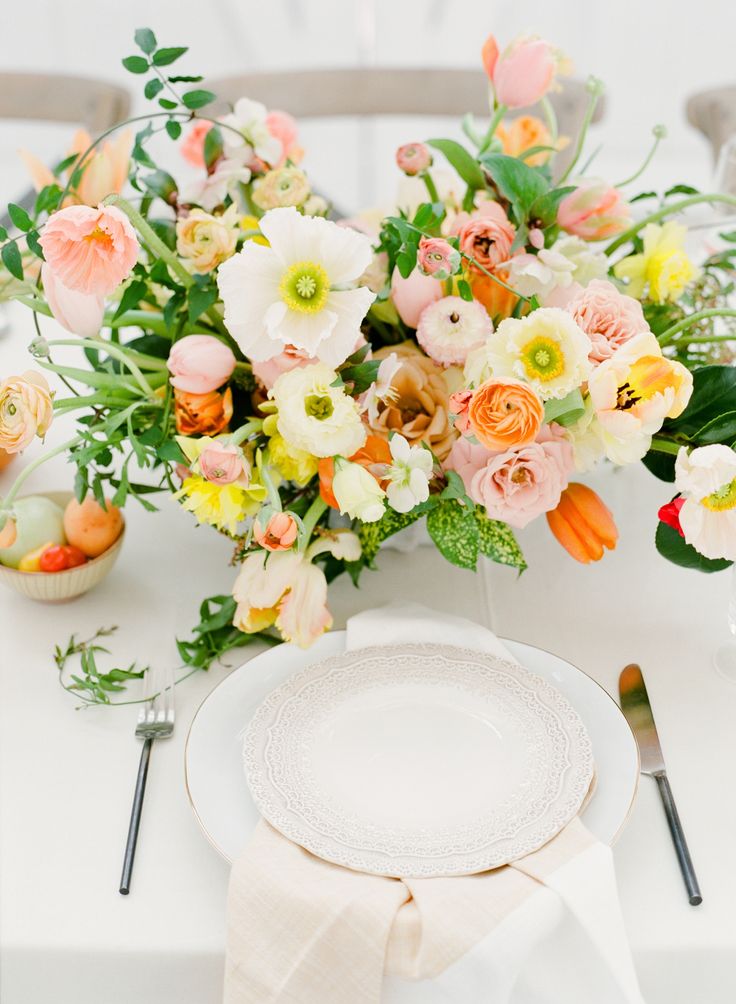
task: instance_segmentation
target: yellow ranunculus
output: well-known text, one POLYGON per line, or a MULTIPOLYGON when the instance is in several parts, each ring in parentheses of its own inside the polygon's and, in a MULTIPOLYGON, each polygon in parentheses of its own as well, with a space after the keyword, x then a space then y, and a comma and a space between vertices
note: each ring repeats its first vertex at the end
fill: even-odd
POLYGON ((234 253, 237 241, 238 222, 234 206, 220 216, 214 216, 198 208, 192 209, 189 214, 178 221, 176 226, 177 240, 177 251, 194 272, 205 274, 210 272, 234 253))
POLYGON ((643 252, 625 258, 614 267, 616 278, 628 279, 627 293, 640 300, 647 289, 649 298, 658 304, 679 299, 687 285, 700 275, 700 271, 691 261, 684 249, 684 242, 687 232, 687 227, 670 220, 663 225, 649 224, 643 230, 643 252))
POLYGON ((269 441, 269 453, 270 463, 285 480, 294 482, 299 485, 306 485, 317 472, 318 468, 318 459, 308 452, 287 444, 280 434, 274 434, 269 441))

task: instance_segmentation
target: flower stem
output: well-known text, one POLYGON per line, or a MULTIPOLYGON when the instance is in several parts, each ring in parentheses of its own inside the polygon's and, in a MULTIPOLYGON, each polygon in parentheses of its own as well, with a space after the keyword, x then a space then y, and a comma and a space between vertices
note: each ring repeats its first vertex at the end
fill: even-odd
POLYGON ((621 188, 631 183, 640 177, 644 172, 651 162, 661 141, 667 134, 664 125, 658 125, 653 128, 654 142, 647 156, 642 164, 636 172, 621 182, 616 183, 615 188, 621 188))
POLYGON ((3 503, 4 507, 10 506, 17 496, 19 490, 30 474, 42 464, 76 445, 82 441, 82 436, 75 436, 75 437, 63 443, 59 446, 48 452, 42 454, 21 471, 11 488, 3 503))
POLYGON ((139 211, 119 195, 113 194, 106 197, 103 201, 103 205, 111 205, 123 211, 143 239, 149 250, 155 256, 164 260, 168 266, 187 289, 194 283, 194 279, 181 262, 158 236, 139 211))
POLYGON ((315 527, 320 518, 328 507, 319 494, 311 504, 302 521, 303 528, 302 549, 306 548, 315 527))
POLYGON ((604 253, 609 256, 620 247, 632 239, 648 224, 657 222, 670 215, 674 215, 694 205, 705 203, 724 203, 736 207, 736 196, 729 195, 724 193, 710 193, 694 195, 668 205, 644 218, 620 235, 604 249, 604 253))
POLYGON ((558 124, 556 114, 548 96, 544 95, 540 101, 551 137, 551 146, 555 146, 558 138, 558 124))
POLYGON ((479 154, 484 153, 491 144, 496 131, 508 109, 504 104, 499 104, 495 109, 487 131, 484 136, 479 149, 479 154))
POLYGON ((232 445, 239 445, 245 441, 253 432, 259 432, 262 428, 263 424, 263 420, 259 419, 253 419, 236 430, 230 435, 229 440, 232 445))
POLYGON ((558 187, 562 185, 571 174, 580 158, 591 122, 599 99, 603 91, 603 84, 596 78, 591 76, 588 81, 587 86, 589 93, 588 105, 585 114, 578 136, 572 160, 557 182, 558 187))
MULTIPOLYGON (((702 320, 712 317, 736 317, 736 309, 726 308, 709 308, 697 312, 684 318, 664 331, 658 338, 660 345, 664 346, 670 344, 677 334, 702 320)), ((736 339, 736 335, 728 336, 714 336, 692 339, 692 341, 706 342, 713 341, 726 341, 736 339)))
POLYGON ((441 201, 435 184, 429 171, 425 170, 421 174, 422 179, 426 187, 432 203, 438 203, 441 201))
POLYGON ((650 449, 659 452, 672 455, 677 455, 682 445, 662 437, 658 437, 654 436, 651 442, 650 449))
POLYGON ((142 391, 148 396, 153 396, 153 389, 139 368, 123 349, 109 342, 99 339, 79 338, 75 339, 55 339, 46 344, 51 345, 58 345, 79 346, 104 352, 119 361, 126 366, 137 381, 142 391))

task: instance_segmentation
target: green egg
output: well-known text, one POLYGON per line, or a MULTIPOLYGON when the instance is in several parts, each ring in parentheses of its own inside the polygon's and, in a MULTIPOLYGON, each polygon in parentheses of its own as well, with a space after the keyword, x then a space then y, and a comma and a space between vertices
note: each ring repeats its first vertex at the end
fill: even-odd
POLYGON ((17 568, 22 556, 48 542, 55 544, 66 544, 66 539, 63 526, 63 509, 49 499, 39 496, 32 496, 18 500, 14 505, 17 536, 12 546, 0 549, 0 563, 10 567, 17 568))

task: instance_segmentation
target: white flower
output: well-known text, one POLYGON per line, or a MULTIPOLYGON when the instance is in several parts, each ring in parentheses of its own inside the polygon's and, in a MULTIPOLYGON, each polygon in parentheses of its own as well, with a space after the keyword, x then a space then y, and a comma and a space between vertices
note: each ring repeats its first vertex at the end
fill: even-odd
POLYGON ((469 352, 463 368, 463 375, 465 383, 469 387, 474 386, 478 386, 491 377, 492 373, 489 343, 487 340, 484 344, 469 352))
POLYGON ((482 304, 477 301, 465 301, 457 296, 447 296, 426 306, 420 316, 416 333, 418 342, 430 358, 441 365, 461 364, 465 362, 469 352, 481 346, 494 329, 489 316, 482 304))
POLYGON ((326 531, 310 545, 307 551, 307 556, 311 559, 318 553, 328 551, 337 559, 349 562, 356 561, 361 557, 362 549, 359 537, 349 529, 333 529, 328 532, 326 531))
POLYGON ((572 279, 584 287, 588 285, 591 280, 605 278, 608 273, 608 259, 603 252, 593 250, 589 243, 574 235, 566 235, 558 238, 550 250, 565 257, 573 266, 572 279))
POLYGON ((591 470, 606 456, 613 462, 622 465, 640 460, 647 450, 651 440, 630 439, 620 440, 608 433, 600 423, 591 400, 588 396, 585 400, 585 411, 579 420, 565 429, 566 434, 573 448, 575 467, 577 471, 583 472, 591 470))
POLYGON ((367 412, 370 426, 375 425, 378 419, 379 411, 379 403, 384 403, 393 400, 397 397, 397 392, 392 385, 393 378, 402 365, 396 353, 392 352, 381 361, 377 371, 376 380, 360 398, 360 408, 362 412, 367 412))
POLYGON ((524 297, 536 296, 543 301, 556 289, 569 287, 573 281, 574 264, 563 255, 552 249, 542 249, 536 255, 525 253, 513 257, 503 265, 509 272, 509 284, 524 297))
POLYGON ((399 434, 391 436, 390 445, 393 462, 387 473, 389 484, 386 491, 389 506, 396 511, 402 513, 410 512, 417 505, 427 500, 429 496, 429 479, 432 473, 433 459, 430 451, 421 446, 410 446, 407 440, 399 434))
POLYGON ((275 382, 269 394, 277 406, 277 430, 288 445, 318 457, 353 454, 365 443, 366 431, 362 423, 356 402, 339 387, 332 386, 338 378, 336 372, 323 363, 316 363, 283 373, 275 382))
POLYGON ((333 493, 342 513, 366 523, 375 522, 381 518, 385 510, 385 493, 376 479, 365 467, 338 457, 335 461, 335 472, 332 485, 333 493))
POLYGON ((736 453, 726 445, 716 444, 693 449, 689 454, 684 446, 678 453, 675 468, 675 486, 686 499, 679 513, 679 520, 686 541, 707 558, 736 560, 736 453))
POLYGON ((241 156, 237 158, 220 160, 213 173, 200 178, 193 179, 183 186, 179 195, 180 202, 184 205, 198 205, 208 212, 212 211, 223 203, 226 197, 235 195, 238 185, 247 183, 251 177, 251 171, 245 164, 241 156))
POLYGON ((292 207, 269 210, 260 221, 260 230, 271 246, 250 242, 218 269, 218 283, 225 309, 224 322, 246 356, 258 362, 272 358, 291 346, 334 367, 340 364, 353 352, 360 333, 360 324, 376 295, 364 287, 351 288, 370 263, 372 256, 371 241, 363 235, 319 217, 305 217, 292 207))
POLYGON ((540 308, 522 319, 508 318, 502 321, 495 333, 488 340, 485 347, 488 364, 494 376, 512 376, 529 383, 543 400, 563 398, 586 380, 592 368, 588 358, 591 349, 591 341, 567 312, 557 308, 540 308))
POLYGON ((266 123, 267 109, 262 103, 246 98, 241 98, 235 103, 233 112, 221 118, 224 153, 227 157, 244 154, 247 162, 252 161, 254 155, 269 165, 275 165, 280 161, 283 152, 282 143, 270 133, 266 123))

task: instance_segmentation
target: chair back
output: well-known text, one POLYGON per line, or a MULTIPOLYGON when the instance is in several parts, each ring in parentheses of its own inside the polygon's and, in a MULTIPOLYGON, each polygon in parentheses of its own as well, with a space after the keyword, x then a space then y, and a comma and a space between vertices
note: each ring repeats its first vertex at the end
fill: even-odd
POLYGON ((126 89, 108 81, 66 75, 23 72, 1 72, 0 77, 0 120, 7 119, 72 123, 85 126, 94 136, 127 118, 130 106, 130 96, 126 89))
POLYGON ((729 85, 697 93, 689 98, 686 107, 688 121, 710 141, 714 162, 717 161, 722 145, 731 137, 736 135, 736 85, 729 85))

